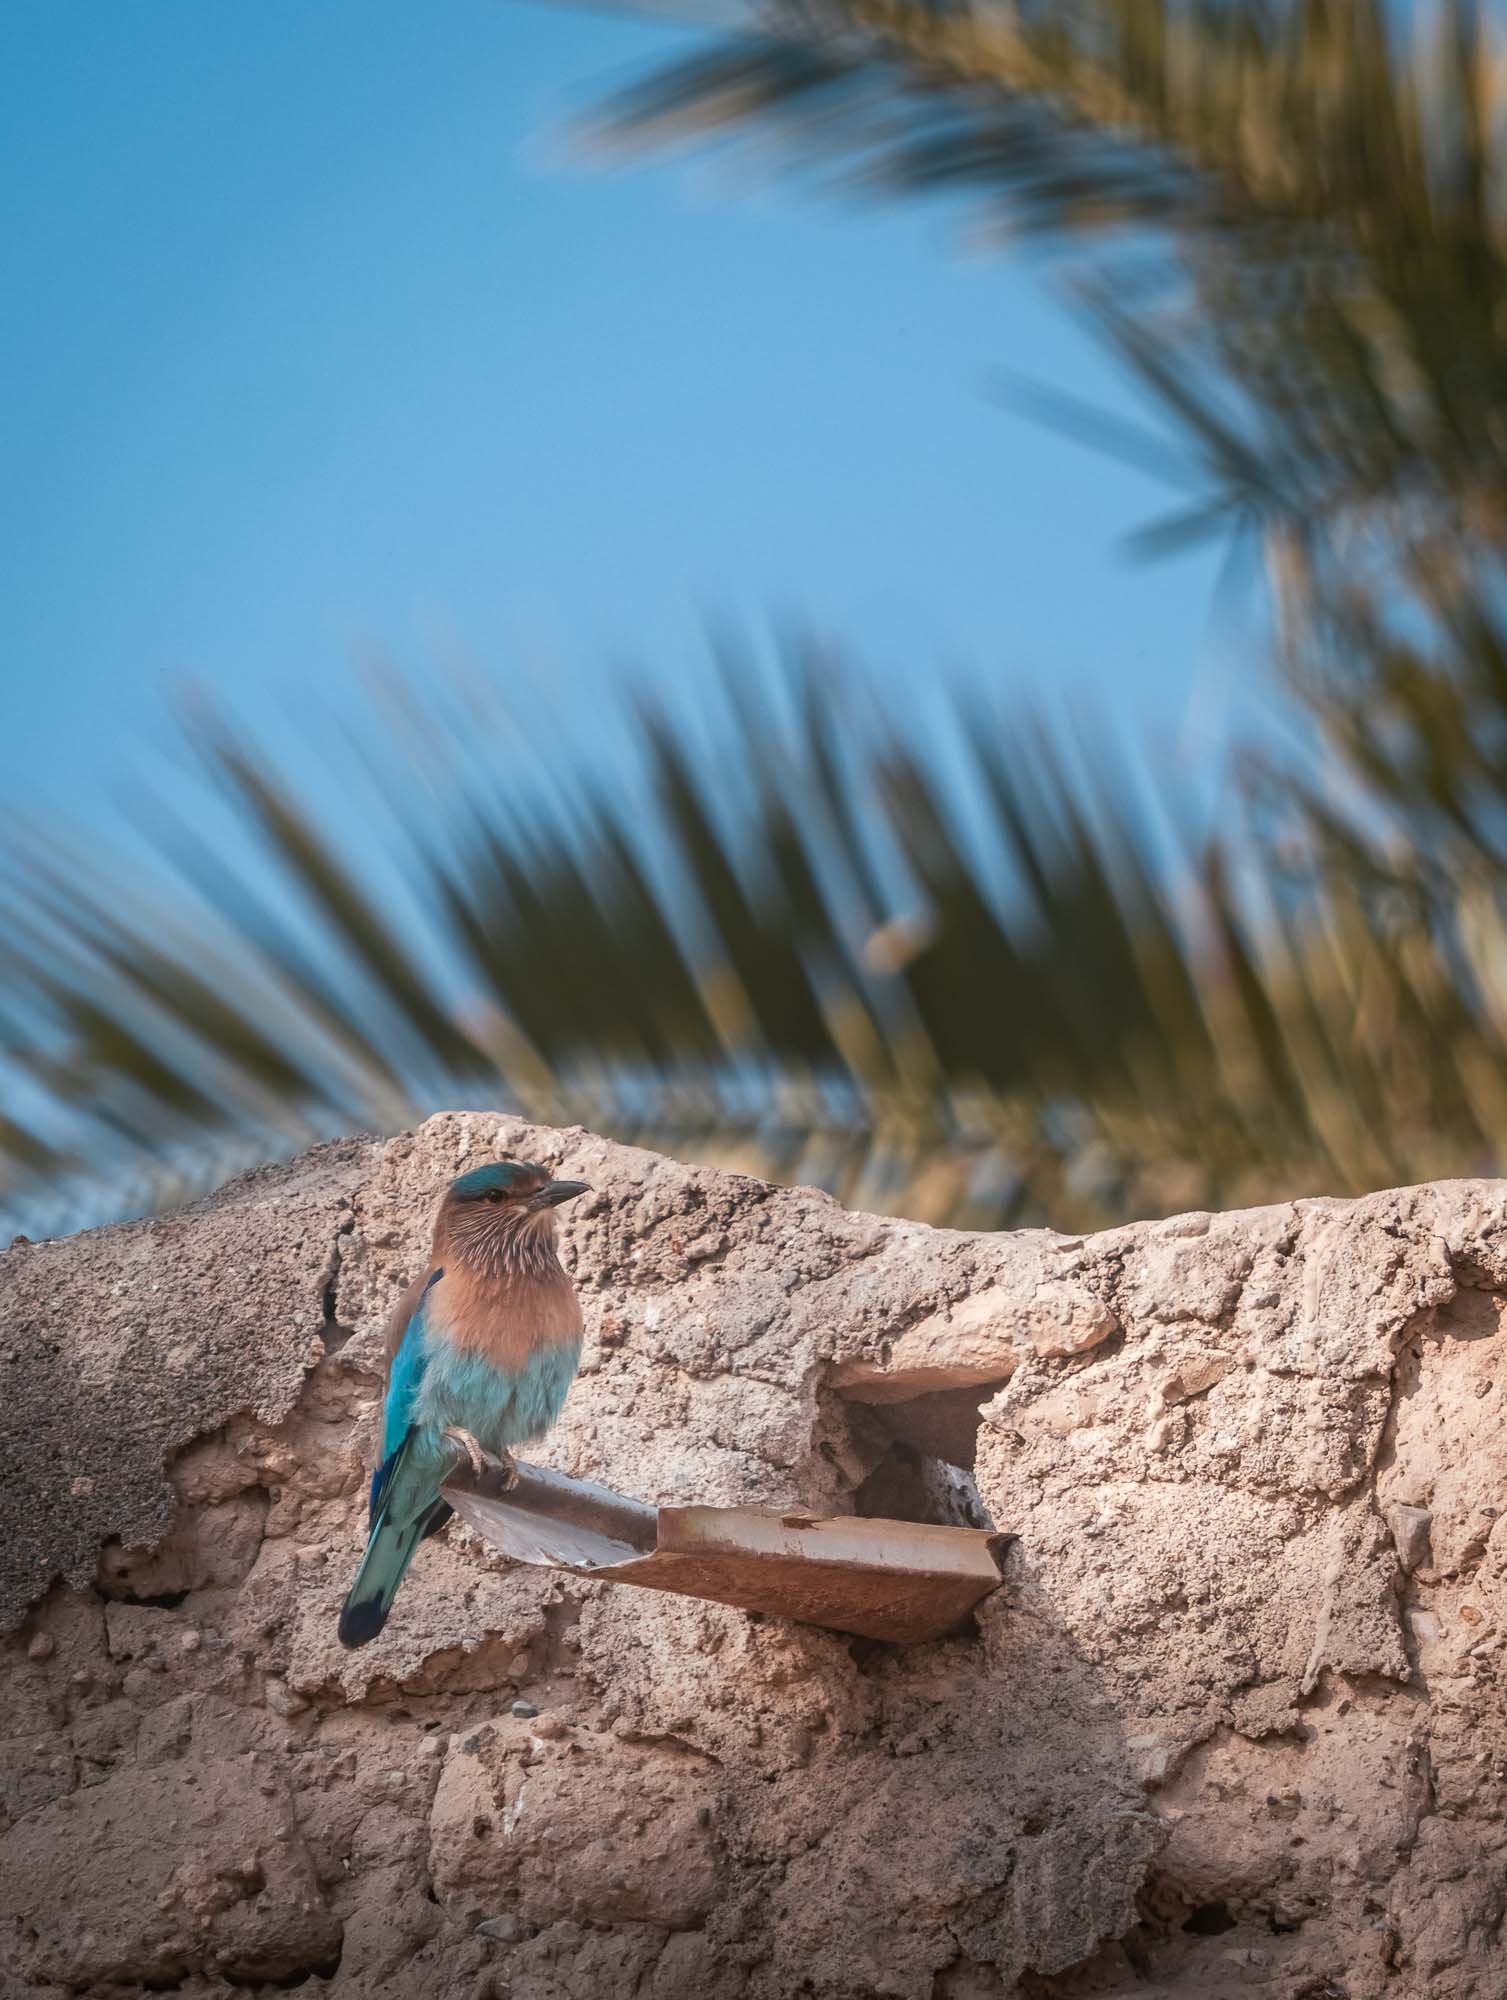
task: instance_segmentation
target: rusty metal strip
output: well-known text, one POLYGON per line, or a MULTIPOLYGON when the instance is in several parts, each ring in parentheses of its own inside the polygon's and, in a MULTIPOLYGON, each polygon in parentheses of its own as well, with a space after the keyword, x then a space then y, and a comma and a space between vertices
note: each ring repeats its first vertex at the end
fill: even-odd
POLYGON ((908 1642, 937 1638, 956 1630, 1001 1580, 1001 1561, 1009 1534, 859 1517, 813 1518, 802 1513, 740 1507, 650 1506, 544 1468, 520 1464, 511 1486, 501 1466, 489 1464, 479 1477, 463 1461, 442 1490, 463 1521, 499 1551, 515 1560, 562 1569, 572 1574, 688 1595, 877 1639, 908 1642))

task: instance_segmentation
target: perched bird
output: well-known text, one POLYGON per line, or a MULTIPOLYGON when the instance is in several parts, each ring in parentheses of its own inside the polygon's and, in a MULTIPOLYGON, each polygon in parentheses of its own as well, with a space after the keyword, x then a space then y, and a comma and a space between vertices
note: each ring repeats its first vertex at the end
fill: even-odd
POLYGON ((443 1526, 453 1510, 439 1495, 461 1445, 479 1472, 484 1451, 506 1461, 510 1446, 542 1436, 557 1418, 579 1363, 582 1327, 579 1305, 554 1243, 554 1209, 588 1189, 585 1182, 552 1179, 545 1168, 526 1162, 499 1162, 468 1171, 451 1184, 436 1214, 429 1267, 409 1288, 394 1310, 387 1332, 388 1372, 381 1461, 372 1479, 367 1549, 341 1613, 338 1637, 347 1648, 363 1645, 380 1633, 419 1542, 443 1526))

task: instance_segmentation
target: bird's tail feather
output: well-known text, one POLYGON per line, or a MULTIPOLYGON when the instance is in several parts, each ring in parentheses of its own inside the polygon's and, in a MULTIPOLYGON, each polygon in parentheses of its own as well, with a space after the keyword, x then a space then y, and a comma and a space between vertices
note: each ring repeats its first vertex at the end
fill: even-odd
POLYGON ((354 1649, 372 1641, 383 1628, 404 1575, 421 1541, 443 1524, 452 1511, 446 1502, 438 1500, 404 1523, 394 1522, 386 1509, 372 1527, 364 1557, 340 1615, 338 1635, 343 1646, 354 1649))

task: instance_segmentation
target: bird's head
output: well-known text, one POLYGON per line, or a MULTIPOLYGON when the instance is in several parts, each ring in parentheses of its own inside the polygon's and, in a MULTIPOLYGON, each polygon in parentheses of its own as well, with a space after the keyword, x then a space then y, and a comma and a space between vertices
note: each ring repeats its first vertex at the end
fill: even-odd
POLYGON ((585 1182, 552 1178, 547 1169, 531 1162, 501 1161, 473 1169, 454 1180, 443 1198, 435 1225, 435 1261, 456 1257, 472 1268, 500 1276, 510 1269, 526 1269, 542 1255, 552 1255, 554 1209, 589 1189, 585 1182))

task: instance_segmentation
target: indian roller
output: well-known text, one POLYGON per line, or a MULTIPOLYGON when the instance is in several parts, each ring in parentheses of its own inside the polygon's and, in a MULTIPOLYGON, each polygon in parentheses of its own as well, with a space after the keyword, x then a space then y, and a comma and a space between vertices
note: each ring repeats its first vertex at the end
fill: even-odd
POLYGON ((475 1168, 452 1182, 437 1211, 428 1266, 401 1297, 386 1329, 387 1377, 380 1463, 371 1482, 367 1549, 339 1618, 339 1639, 353 1649, 379 1634, 419 1543, 442 1527, 453 1511, 439 1494, 456 1461, 454 1446, 461 1446, 479 1472, 484 1451, 507 1462, 510 1446, 541 1437, 556 1420, 577 1370, 582 1339, 582 1317, 572 1285, 556 1254, 553 1214, 558 1205, 588 1190, 586 1182, 552 1179, 545 1167, 507 1160, 475 1168))

